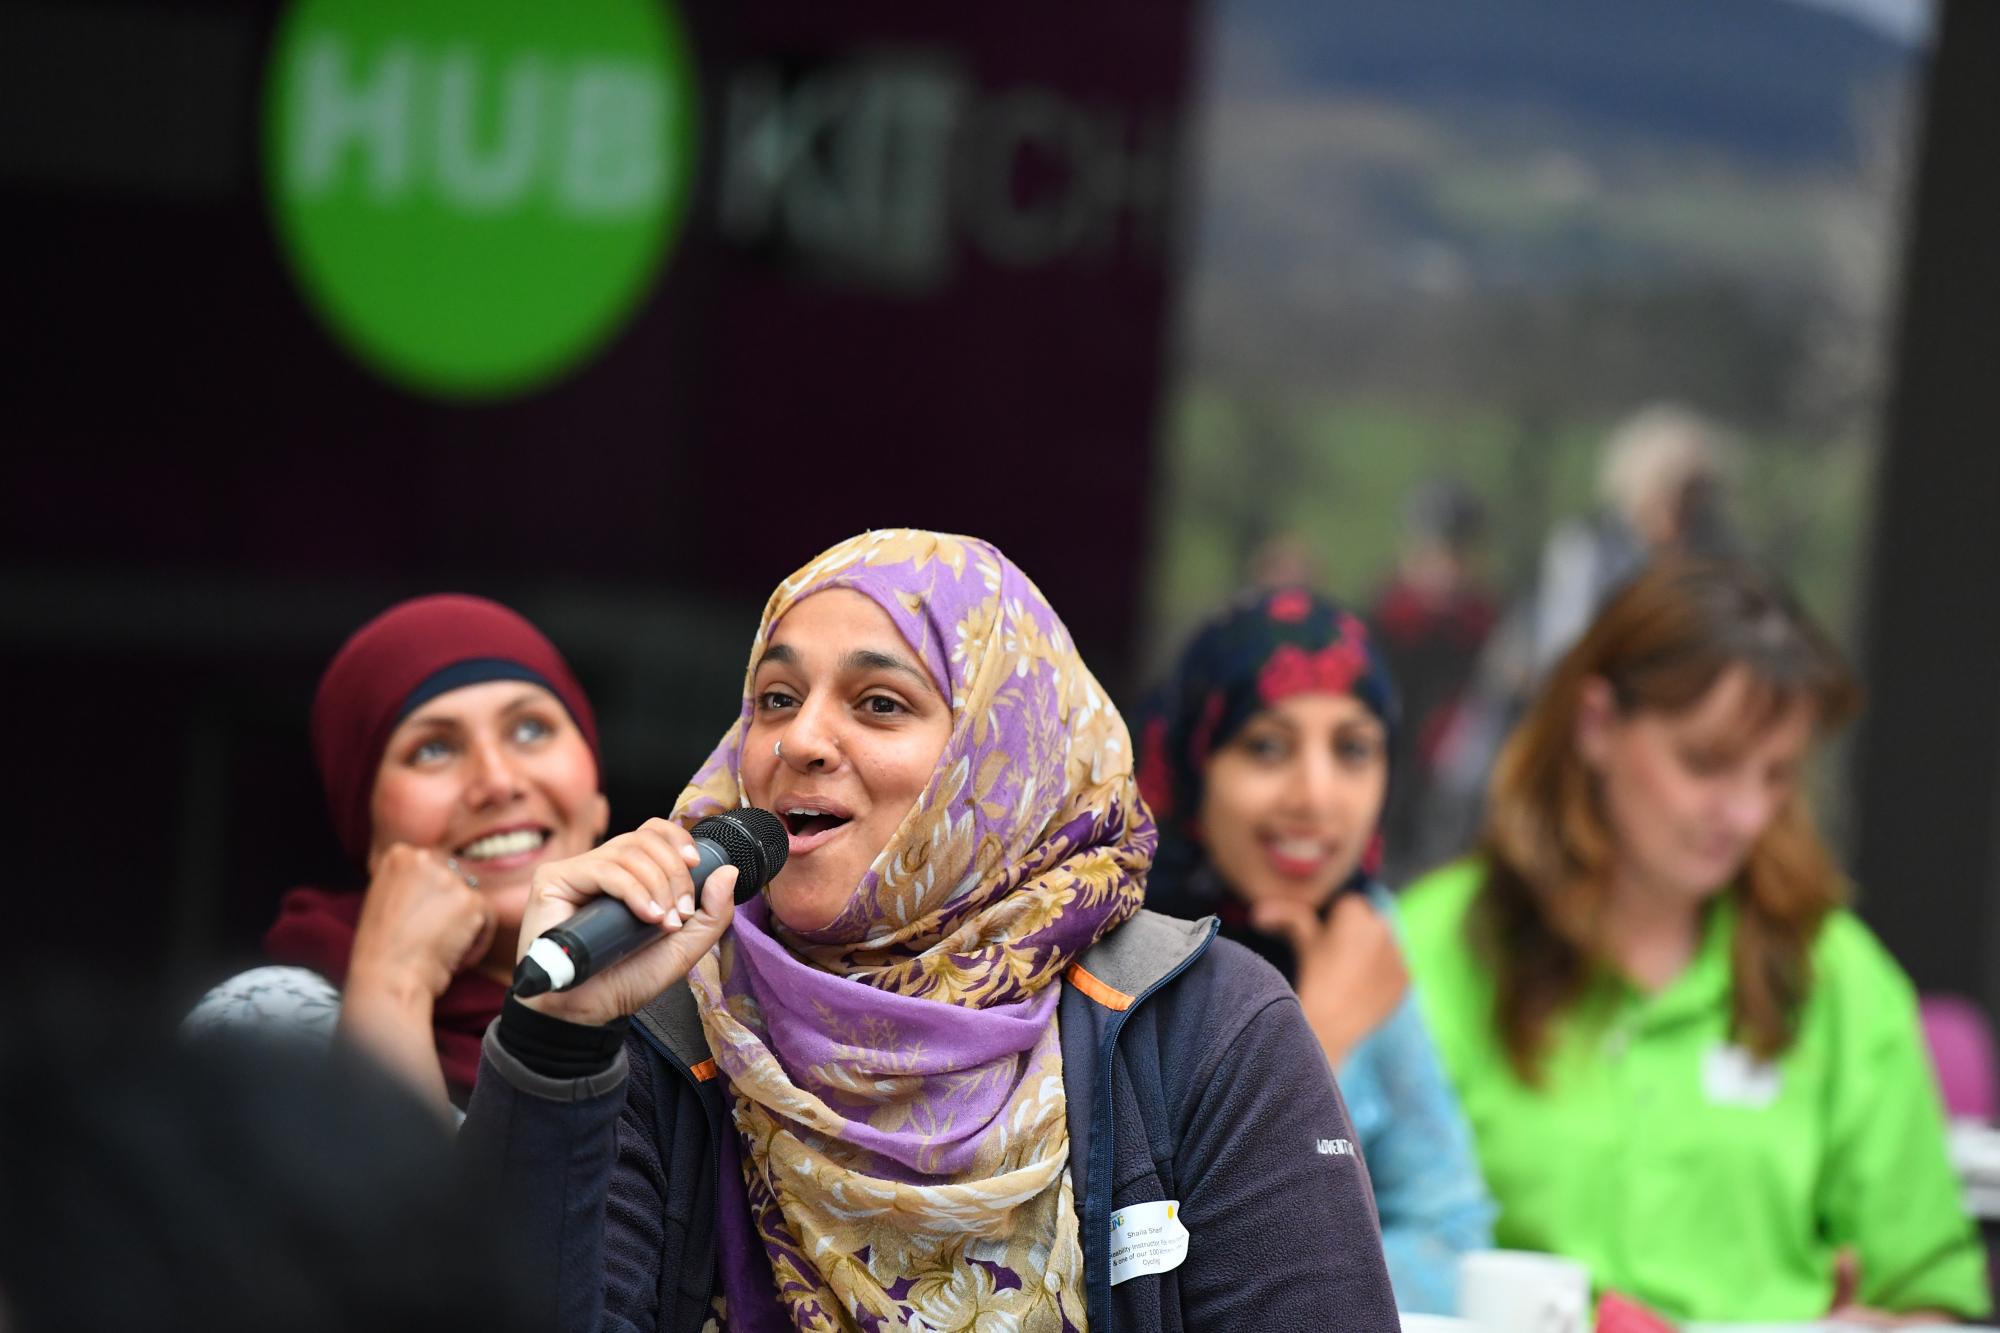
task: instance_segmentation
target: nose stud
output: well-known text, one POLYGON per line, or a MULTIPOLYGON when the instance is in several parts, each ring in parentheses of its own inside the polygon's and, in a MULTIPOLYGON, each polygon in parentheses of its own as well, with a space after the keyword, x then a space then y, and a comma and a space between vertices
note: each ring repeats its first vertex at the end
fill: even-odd
POLYGON ((782 759, 782 739, 774 741, 774 756, 782 759))

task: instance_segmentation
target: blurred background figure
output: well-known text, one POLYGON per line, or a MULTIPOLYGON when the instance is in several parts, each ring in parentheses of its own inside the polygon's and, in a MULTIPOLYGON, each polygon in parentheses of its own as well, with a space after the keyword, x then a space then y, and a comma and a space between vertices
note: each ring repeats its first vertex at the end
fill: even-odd
POLYGON ((191 1035, 245 1026, 326 1041, 338 1034, 363 1046, 440 1107, 465 1105, 477 1070, 481 1037, 498 1012, 514 970, 521 917, 535 866, 585 852, 602 837, 610 814, 598 780, 596 723, 587 698, 554 644, 517 613, 486 599, 447 593, 402 602, 354 631, 322 676, 313 707, 313 746, 335 831, 368 883, 364 891, 296 888, 286 895, 264 945, 274 963, 233 976, 208 992, 186 1020, 191 1035))
POLYGON ((1315 586, 1324 580, 1323 558, 1310 539, 1301 532, 1288 530, 1275 533, 1256 544, 1246 558, 1246 580, 1250 587, 1273 589, 1315 586))
POLYGON ((1665 559, 1625 587, 1554 670, 1500 756, 1478 855, 1420 880, 1402 898, 1405 938, 1420 1000, 1473 1128, 1481 1162, 1500 1209, 1495 1232, 1502 1247, 1555 1251, 1585 1261, 1599 1290, 1620 1292, 1677 1319, 1771 1321, 1934 1313, 1976 1318, 1990 1309, 1983 1257, 1946 1152, 1941 1110, 1908 977, 1844 904, 1845 881, 1815 828, 1799 776, 1812 741, 1852 713, 1857 692, 1837 652, 1783 591, 1745 565, 1665 559))
POLYGON ((1202 626, 1141 712, 1138 735, 1141 790, 1160 825, 1161 842, 1147 886, 1147 905, 1183 917, 1220 916, 1222 933, 1268 959, 1290 982, 1338 1078, 1369 1170, 1397 1304, 1406 1311, 1453 1312, 1457 1257, 1490 1244, 1492 1207, 1474 1162, 1467 1127, 1419 1015, 1392 924, 1395 909, 1373 872, 1380 853, 1380 825, 1399 725, 1396 686, 1380 649, 1359 618, 1325 599, 1297 587, 1248 594, 1202 626))
POLYGON ((1399 884, 1417 864, 1423 819, 1441 743, 1450 728, 1481 649, 1498 616, 1498 605, 1476 568, 1488 521, 1483 503, 1464 484, 1448 479, 1429 482, 1414 490, 1404 504, 1402 541, 1395 573, 1377 593, 1368 615, 1400 691, 1403 718, 1396 733, 1395 774, 1384 819, 1384 879, 1399 884))
POLYGON ((1528 613, 1532 624, 1526 667, 1529 689, 1578 638, 1610 596, 1651 559, 1670 554, 1718 556, 1734 549, 1725 514, 1728 448, 1718 427, 1696 412, 1675 404, 1654 404, 1638 411, 1613 430, 1605 444, 1598 477, 1599 508, 1590 516, 1560 524, 1548 538, 1528 613))
POLYGON ((0 1326, 13 1333, 147 1329, 173 1333, 350 1333, 357 1329, 502 1333, 533 1328, 492 1213, 461 1192, 447 1133, 409 1088, 353 1052, 327 1056, 240 1030, 190 1047, 174 1039, 156 995, 99 979, 89 985, 52 973, 10 977, 0 1005, 0 1199, 0 1326))

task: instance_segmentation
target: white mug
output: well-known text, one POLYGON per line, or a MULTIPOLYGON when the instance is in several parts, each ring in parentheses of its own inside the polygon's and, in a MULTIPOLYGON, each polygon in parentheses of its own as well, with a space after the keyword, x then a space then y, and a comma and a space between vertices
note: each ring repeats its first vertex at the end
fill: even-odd
POLYGON ((1583 1264, 1559 1256, 1526 1251, 1488 1250, 1464 1254, 1459 1261, 1459 1311, 1464 1318, 1489 1333, 1590 1333, 1589 1273, 1583 1264))

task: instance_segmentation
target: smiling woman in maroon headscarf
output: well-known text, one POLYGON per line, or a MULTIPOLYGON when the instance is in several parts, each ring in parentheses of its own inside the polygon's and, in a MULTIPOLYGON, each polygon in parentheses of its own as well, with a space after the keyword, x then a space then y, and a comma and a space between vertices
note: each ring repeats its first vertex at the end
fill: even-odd
POLYGON ((531 623, 503 606, 475 597, 445 593, 400 603, 358 630, 336 655, 319 684, 312 711, 312 740, 336 832, 368 880, 365 891, 292 890, 264 942, 273 965, 241 974, 212 989, 189 1017, 190 1030, 272 1024, 355 1041, 437 1100, 464 1104, 477 1070, 480 1034, 501 1008, 534 867, 588 850, 604 833, 609 808, 600 791, 595 722, 587 699, 560 653, 531 623))

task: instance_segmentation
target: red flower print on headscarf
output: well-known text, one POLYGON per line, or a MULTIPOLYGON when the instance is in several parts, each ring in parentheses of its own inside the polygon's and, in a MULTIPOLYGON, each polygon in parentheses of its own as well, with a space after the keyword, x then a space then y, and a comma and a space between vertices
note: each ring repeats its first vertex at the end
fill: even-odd
POLYGON ((1296 645, 1286 645, 1277 650, 1265 665, 1258 678, 1258 695, 1268 706, 1294 694, 1309 692, 1346 694, 1367 667, 1367 655, 1360 643, 1350 638, 1329 644, 1311 654, 1296 645))
POLYGON ((1311 611, 1312 599, 1305 590, 1293 588, 1279 591, 1268 601, 1267 612, 1272 620, 1282 623, 1297 623, 1304 620, 1311 611))
POLYGON ((1311 689, 1311 667, 1307 653, 1297 645, 1288 644, 1279 648, 1264 665, 1258 677, 1259 696, 1268 704, 1297 693, 1311 689))
POLYGON ((1154 717, 1147 725, 1142 735, 1140 763, 1136 774, 1141 797, 1152 810, 1157 821, 1164 820, 1172 811, 1171 772, 1167 757, 1167 720, 1163 717, 1154 717))

